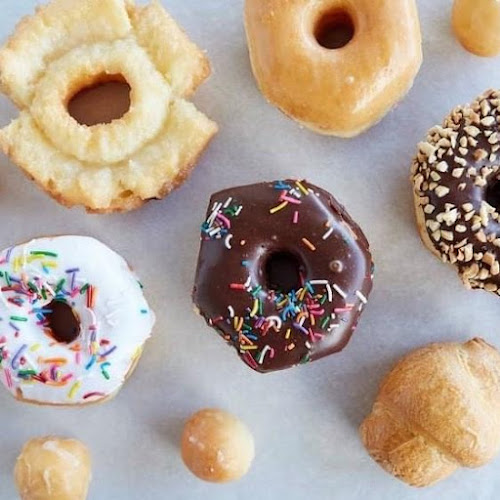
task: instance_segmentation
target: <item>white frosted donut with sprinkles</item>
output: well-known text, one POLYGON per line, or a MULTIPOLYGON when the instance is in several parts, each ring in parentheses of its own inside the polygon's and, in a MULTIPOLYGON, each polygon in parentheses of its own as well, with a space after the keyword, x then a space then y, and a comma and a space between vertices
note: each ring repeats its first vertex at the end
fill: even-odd
POLYGON ((155 320, 143 294, 141 285, 124 259, 96 239, 79 236, 62 236, 36 239, 27 243, 4 250, 0 255, 0 379, 11 394, 20 400, 33 403, 55 405, 79 405, 103 401, 115 395, 135 367, 145 342, 150 336, 155 320))

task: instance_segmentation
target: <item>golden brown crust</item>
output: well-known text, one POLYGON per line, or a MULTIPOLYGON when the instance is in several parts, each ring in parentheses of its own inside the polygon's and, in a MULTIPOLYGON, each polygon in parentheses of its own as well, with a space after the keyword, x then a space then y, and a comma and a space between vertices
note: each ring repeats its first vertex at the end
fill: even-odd
POLYGON ((387 376, 382 383, 371 414, 365 419, 360 429, 362 440, 369 453, 385 470, 411 485, 423 487, 445 478, 459 467, 478 467, 490 461, 500 450, 500 353, 481 339, 477 338, 463 344, 455 343, 432 344, 411 353, 402 359, 387 376))
POLYGON ((29 440, 25 445, 16 462, 14 470, 14 477, 19 494, 22 500, 86 500, 91 477, 91 458, 88 449, 80 442, 74 439, 63 439, 59 437, 51 436, 29 440))
POLYGON ((202 480, 218 483, 233 481, 239 479, 248 472, 255 454, 253 437, 246 425, 234 416, 224 411, 217 409, 203 409, 191 416, 185 425, 181 440, 181 453, 184 463, 192 473, 202 480))
POLYGON ((21 109, 28 106, 33 98, 34 86, 48 64, 66 53, 90 40, 108 42, 125 37, 130 32, 131 26, 123 0, 84 0, 53 0, 48 3, 37 7, 34 15, 28 15, 21 19, 14 31, 0 51, 0 88, 21 109))
POLYGON ((286 114, 316 132, 343 137, 352 137, 362 132, 380 120, 410 89, 422 61, 420 30, 415 0, 362 0, 355 3, 345 0, 322 0, 315 2, 304 0, 246 0, 245 21, 251 63, 259 88, 266 98, 286 114), (334 50, 325 49, 316 41, 314 33, 319 19, 335 11, 348 13, 355 26, 355 37, 344 47, 334 50))
POLYGON ((500 54, 500 3, 497 1, 485 0, 455 0, 453 5, 452 16, 452 26, 455 35, 465 49, 474 54, 483 57, 494 57, 500 54))
POLYGON ((206 57, 156 1, 146 7, 136 7, 132 1, 114 0, 104 8, 95 0, 78 0, 78 8, 81 16, 87 13, 89 22, 95 17, 109 16, 112 21, 105 31, 104 42, 90 27, 88 32, 77 23, 70 7, 76 0, 54 0, 24 21, 8 43, 0 51, 0 71, 3 77, 5 91, 17 102, 23 102, 19 118, 0 131, 0 148, 31 178, 53 198, 65 206, 84 205, 88 212, 99 213, 123 212, 138 208, 150 199, 159 199, 167 195, 189 175, 204 150, 217 131, 217 125, 180 97, 190 95, 210 73, 210 66, 206 57), (82 85, 88 85, 94 70, 97 80, 106 72, 123 75, 131 86, 131 109, 123 117, 108 124, 91 127, 80 125, 65 110, 66 100, 82 85), (26 67, 18 67, 15 62, 37 40, 43 47, 35 52, 37 59, 27 59, 26 67), (29 103, 16 99, 19 78, 24 75, 29 76, 24 97, 29 103), (85 34, 89 34, 91 45, 82 44, 85 34), (64 29, 56 29, 61 23, 57 13, 65 20, 64 29), (119 41, 111 39, 118 33, 119 41))
POLYGON ((169 82, 174 93, 182 97, 190 97, 196 90, 211 74, 210 62, 205 54, 190 40, 185 32, 162 7, 158 0, 153 0, 149 5, 142 7, 134 7, 128 8, 136 39, 142 47, 146 50, 158 69, 169 82))

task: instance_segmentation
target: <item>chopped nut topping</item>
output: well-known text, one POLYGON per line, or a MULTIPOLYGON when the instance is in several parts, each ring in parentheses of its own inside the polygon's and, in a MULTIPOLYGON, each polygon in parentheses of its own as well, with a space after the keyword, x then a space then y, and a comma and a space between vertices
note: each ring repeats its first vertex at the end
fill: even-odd
POLYGON ((497 192, 487 188, 500 180, 500 167, 498 163, 500 156, 500 91, 489 91, 468 106, 459 106, 444 120, 443 125, 433 127, 428 133, 426 140, 418 145, 418 152, 412 166, 412 178, 417 206, 425 220, 425 226, 419 229, 427 232, 431 240, 425 240, 437 250, 442 261, 457 267, 467 288, 480 288, 500 294, 500 208, 495 199, 497 192))

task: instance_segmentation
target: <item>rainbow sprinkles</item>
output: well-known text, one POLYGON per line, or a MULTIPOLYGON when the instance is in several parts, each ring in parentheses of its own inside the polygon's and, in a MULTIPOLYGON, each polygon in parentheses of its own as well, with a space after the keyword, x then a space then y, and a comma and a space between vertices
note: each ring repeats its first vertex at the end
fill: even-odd
POLYGON ((213 195, 206 218, 201 228, 201 247, 193 298, 198 310, 223 339, 235 348, 242 360, 253 369, 260 372, 268 372, 306 363, 341 350, 348 342, 367 303, 373 280, 373 265, 366 237, 340 204, 329 193, 303 180, 288 179, 227 189, 213 195), (285 266, 284 271, 271 271, 282 278, 270 278, 269 269, 274 258, 285 260, 277 266, 285 266))
POLYGON ((118 390, 137 361, 144 343, 150 335, 154 322, 154 316, 146 302, 139 284, 123 259, 96 239, 77 236, 64 236, 53 238, 43 238, 3 251, 0 257, 0 369, 3 374, 1 380, 10 392, 19 399, 42 404, 65 405, 95 402, 109 397, 118 390), (54 324, 60 329, 61 320, 56 317, 56 310, 66 309, 66 319, 71 316, 74 321, 72 337, 58 338, 54 324))

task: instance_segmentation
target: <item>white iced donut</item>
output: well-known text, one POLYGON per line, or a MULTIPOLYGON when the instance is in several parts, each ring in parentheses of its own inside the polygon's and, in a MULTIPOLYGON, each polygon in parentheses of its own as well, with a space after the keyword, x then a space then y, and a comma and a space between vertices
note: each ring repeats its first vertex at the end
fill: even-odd
POLYGON ((100 242, 90 237, 72 236, 61 236, 50 238, 41 238, 3 251, 0 255, 0 357, 1 381, 17 399, 40 404, 63 405, 80 405, 104 400, 115 394, 132 371, 152 330, 155 318, 144 297, 141 285, 123 258, 100 242))

